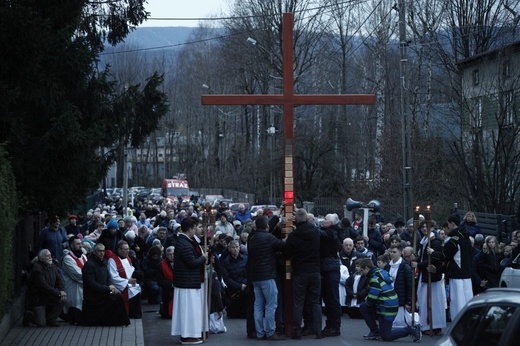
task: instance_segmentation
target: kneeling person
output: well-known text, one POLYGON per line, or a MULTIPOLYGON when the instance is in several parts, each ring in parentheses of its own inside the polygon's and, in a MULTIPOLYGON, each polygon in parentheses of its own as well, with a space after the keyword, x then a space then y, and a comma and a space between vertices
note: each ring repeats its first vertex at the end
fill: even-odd
POLYGON ((360 312, 370 330, 370 334, 364 335, 365 339, 381 339, 385 341, 391 341, 411 335, 414 342, 420 341, 422 336, 420 323, 410 327, 392 329, 392 325, 398 311, 399 301, 396 293, 392 285, 392 280, 387 271, 374 266, 372 260, 365 258, 358 262, 362 272, 369 280, 369 288, 368 295, 365 302, 360 305, 360 312))
POLYGON ((126 312, 121 292, 112 284, 108 268, 107 262, 104 258, 105 248, 103 244, 99 243, 94 246, 93 254, 85 264, 82 269, 83 283, 83 314, 80 324, 95 326, 110 326, 129 325, 130 321, 126 312))

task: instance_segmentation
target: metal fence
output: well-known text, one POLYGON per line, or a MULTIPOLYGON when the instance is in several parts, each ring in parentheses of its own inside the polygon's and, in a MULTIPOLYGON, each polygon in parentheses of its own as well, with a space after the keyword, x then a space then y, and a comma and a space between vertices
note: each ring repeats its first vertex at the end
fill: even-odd
POLYGON ((345 206, 345 199, 321 197, 316 197, 318 198, 314 198, 312 202, 308 201, 304 202, 303 206, 308 212, 314 214, 317 218, 320 214, 323 216, 330 213, 336 213, 340 218, 347 217, 345 206))
POLYGON ((36 254, 39 232, 44 226, 44 221, 46 216, 42 213, 36 213, 38 214, 27 215, 19 219, 13 230, 13 240, 14 254, 13 252, 14 282, 15 292, 20 292, 21 288, 23 287, 25 278, 23 274, 28 266, 30 261, 36 254))

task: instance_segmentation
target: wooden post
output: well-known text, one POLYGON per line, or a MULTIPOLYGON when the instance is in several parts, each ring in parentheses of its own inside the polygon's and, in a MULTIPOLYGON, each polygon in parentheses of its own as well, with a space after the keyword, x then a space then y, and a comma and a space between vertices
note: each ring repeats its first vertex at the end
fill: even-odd
MULTIPOLYGON (((429 269, 431 265, 431 256, 432 255, 428 254, 428 267, 427 271, 428 275, 427 290, 427 314, 429 323, 430 331, 430 336, 433 336, 432 317, 432 309, 431 305, 432 301, 431 282, 432 282, 431 273, 429 269)), ((430 206, 429 203, 426 207, 425 214, 425 218, 427 230, 428 242, 428 248, 432 247, 431 246, 431 239, 430 235, 432 223, 430 206)))
MULTIPOLYGON (((413 235, 413 255, 415 256, 416 252, 417 234, 417 230, 419 226, 420 222, 420 207, 416 206, 414 210, 413 219, 413 225, 414 229, 413 230, 414 234, 413 235)), ((413 317, 416 310, 416 268, 412 268, 412 312, 411 310, 412 316, 412 327, 415 323, 415 322, 413 317)))

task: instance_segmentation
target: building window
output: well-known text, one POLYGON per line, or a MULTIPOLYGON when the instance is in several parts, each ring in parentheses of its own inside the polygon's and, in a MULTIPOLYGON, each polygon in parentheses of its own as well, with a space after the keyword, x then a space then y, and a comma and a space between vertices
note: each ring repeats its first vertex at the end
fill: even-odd
POLYGON ((473 71, 473 84, 475 85, 479 84, 479 70, 477 69, 473 71))
POLYGON ((510 64, 509 60, 507 60, 502 63, 502 72, 503 78, 507 78, 510 77, 510 64))
POLYGON ((514 125, 515 121, 514 110, 514 103, 513 105, 514 96, 513 91, 507 91, 502 93, 502 104, 504 117, 503 121, 503 125, 506 126, 510 126, 514 125))
POLYGON ((482 108, 483 110, 482 102, 482 98, 478 97, 473 99, 473 110, 472 115, 471 113, 472 119, 471 124, 473 128, 481 128, 482 126, 482 121, 483 113, 482 108))

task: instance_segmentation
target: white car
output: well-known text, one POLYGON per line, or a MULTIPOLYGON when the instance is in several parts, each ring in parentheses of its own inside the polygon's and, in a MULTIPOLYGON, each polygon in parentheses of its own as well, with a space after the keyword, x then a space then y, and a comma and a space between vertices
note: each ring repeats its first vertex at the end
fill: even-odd
POLYGON ((500 280, 500 284, 499 287, 505 287, 520 288, 520 254, 512 262, 512 267, 506 267, 502 273, 500 280))
POLYGON ((492 288, 476 296, 466 304, 464 308, 458 315, 447 330, 445 334, 436 344, 438 346, 489 346, 493 345, 506 346, 515 346, 519 344, 520 336, 520 290, 512 288, 492 288))

